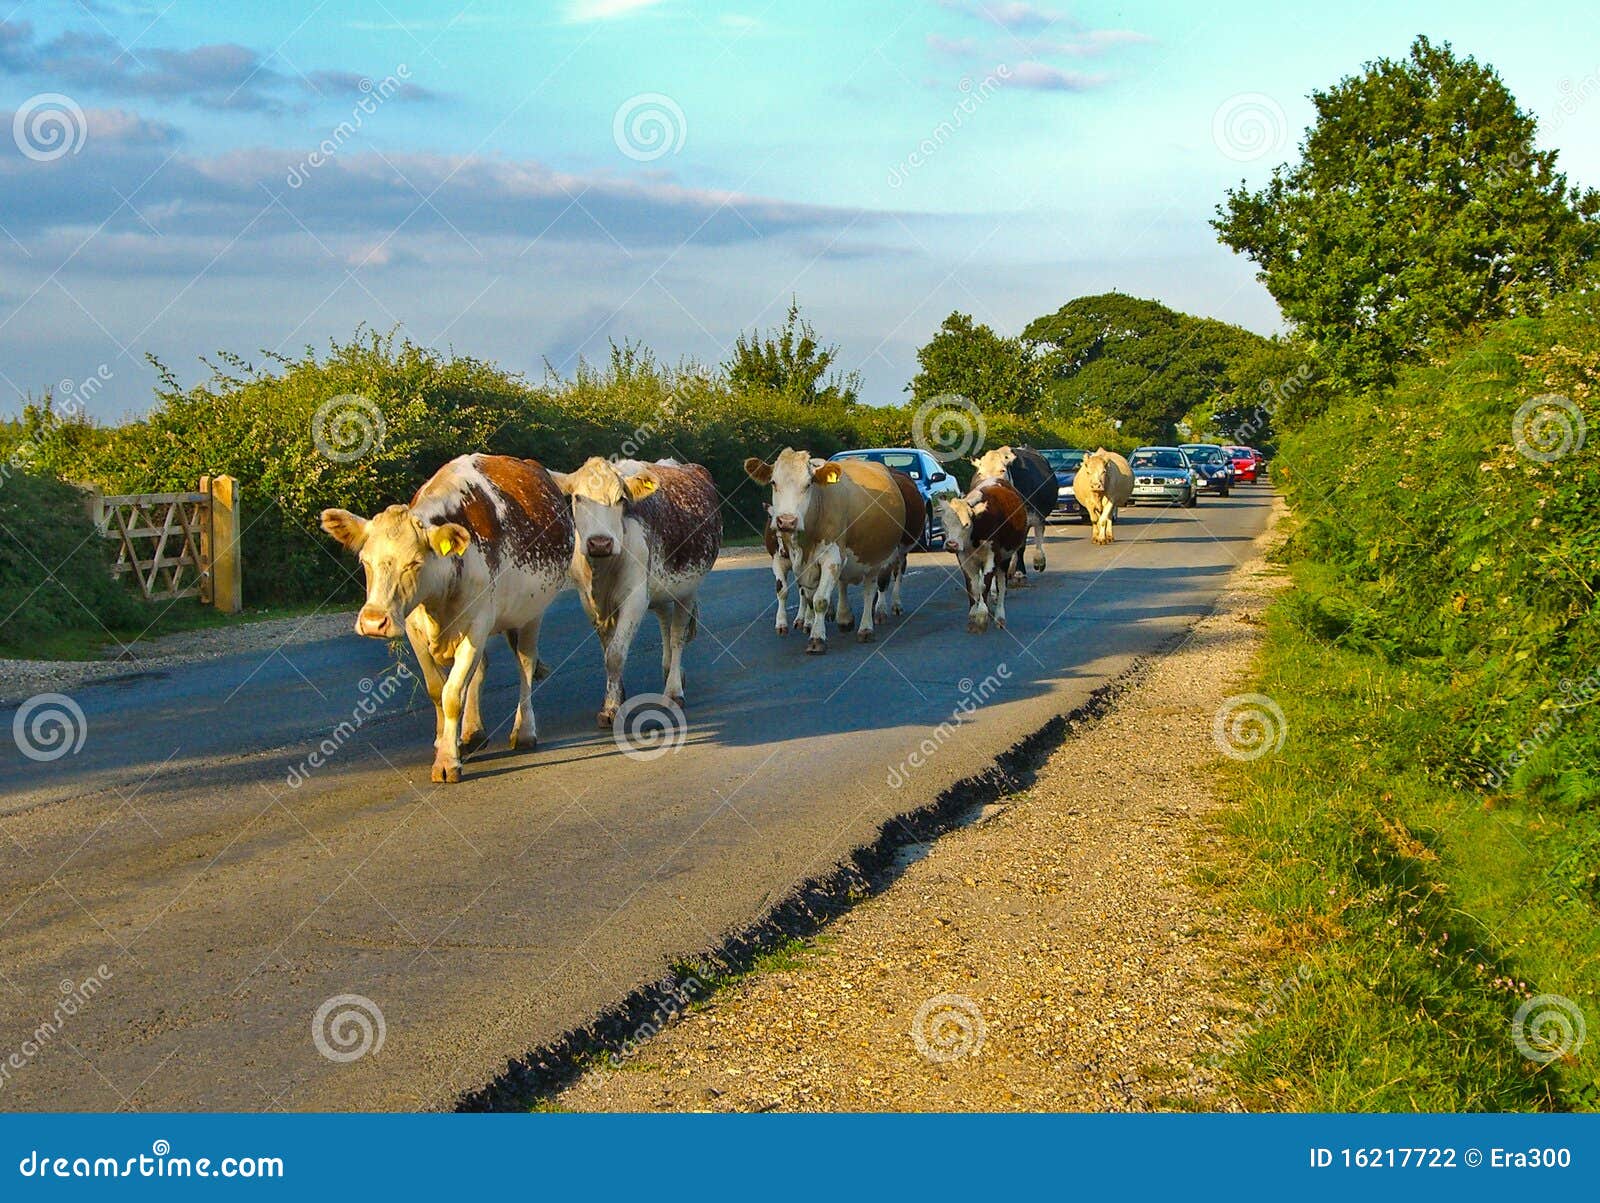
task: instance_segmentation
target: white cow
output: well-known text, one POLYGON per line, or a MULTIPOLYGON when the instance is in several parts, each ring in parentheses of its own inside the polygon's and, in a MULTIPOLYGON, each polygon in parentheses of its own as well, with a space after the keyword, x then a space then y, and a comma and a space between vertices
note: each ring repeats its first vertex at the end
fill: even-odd
POLYGON ((436 710, 434 782, 458 782, 461 775, 461 747, 482 733, 476 705, 485 647, 492 635, 503 632, 515 653, 520 672, 518 707, 511 735, 511 747, 534 747, 537 735, 530 688, 538 672, 537 642, 544 610, 566 583, 574 532, 568 508, 547 472, 535 461, 475 453, 450 461, 417 491, 409 506, 394 505, 370 519, 333 507, 321 512, 322 529, 361 557, 368 593, 354 625, 359 635, 387 639, 407 634, 436 710))
POLYGON ((604 648, 606 691, 597 722, 610 727, 625 697, 622 675, 630 645, 647 609, 656 612, 662 631, 664 692, 672 704, 685 705, 681 654, 696 632, 698 615, 697 589, 714 564, 721 546, 722 528, 719 499, 709 472, 703 466, 666 460, 650 464, 627 460, 616 463, 594 456, 573 473, 552 473, 556 487, 572 499, 575 534, 570 573, 604 648))

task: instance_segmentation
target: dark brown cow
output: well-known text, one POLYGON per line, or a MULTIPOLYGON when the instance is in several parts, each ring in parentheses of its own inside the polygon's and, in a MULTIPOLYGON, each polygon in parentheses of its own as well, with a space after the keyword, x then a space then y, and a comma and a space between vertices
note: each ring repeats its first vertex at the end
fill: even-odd
POLYGON ((965 579, 969 603, 968 632, 977 634, 987 628, 991 613, 990 596, 993 592, 992 614, 996 627, 1005 628, 1006 565, 1022 550, 1028 534, 1029 516, 1024 500, 1017 490, 999 479, 979 482, 964 497, 952 500, 939 499, 940 515, 945 534, 945 547, 956 554, 965 579))

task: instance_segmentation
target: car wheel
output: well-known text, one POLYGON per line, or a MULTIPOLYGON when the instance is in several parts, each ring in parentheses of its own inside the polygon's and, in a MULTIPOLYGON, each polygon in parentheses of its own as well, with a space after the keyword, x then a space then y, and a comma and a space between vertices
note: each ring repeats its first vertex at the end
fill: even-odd
POLYGON ((933 516, 931 512, 926 516, 925 527, 919 550, 932 551, 935 547, 935 525, 933 516))

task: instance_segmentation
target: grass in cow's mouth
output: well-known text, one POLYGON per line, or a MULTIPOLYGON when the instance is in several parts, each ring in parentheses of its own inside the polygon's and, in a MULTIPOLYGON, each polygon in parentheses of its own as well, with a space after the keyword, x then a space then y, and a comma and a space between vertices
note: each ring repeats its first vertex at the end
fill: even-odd
MULTIPOLYGON (((1227 768, 1223 780, 1236 805, 1226 821, 1228 845, 1208 871, 1224 897, 1253 911, 1265 922, 1266 937, 1250 973, 1262 986, 1245 1001, 1255 1014, 1230 1058, 1245 1103, 1262 1109, 1404 1111, 1596 1109, 1600 1107, 1600 1029, 1550 1061, 1530 1059, 1519 1049, 1513 1028, 1519 1008, 1536 995, 1556 996, 1587 1014, 1592 1029, 1600 1017, 1600 926, 1594 882, 1600 815, 1593 807, 1565 810, 1450 788, 1421 769, 1414 752, 1447 717, 1437 679, 1371 653, 1335 646, 1297 622, 1290 594, 1268 613, 1268 641, 1257 689, 1282 705, 1289 733, 1279 753, 1227 768)), ((1320 586, 1314 565, 1294 570, 1301 592, 1320 586)))

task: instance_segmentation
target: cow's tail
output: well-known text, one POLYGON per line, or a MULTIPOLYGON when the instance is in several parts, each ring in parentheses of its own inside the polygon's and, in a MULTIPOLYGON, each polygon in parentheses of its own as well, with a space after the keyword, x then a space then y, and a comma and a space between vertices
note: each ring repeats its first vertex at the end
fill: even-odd
POLYGON ((685 637, 685 643, 693 640, 697 635, 699 622, 699 603, 697 595, 689 606, 689 621, 685 637))

